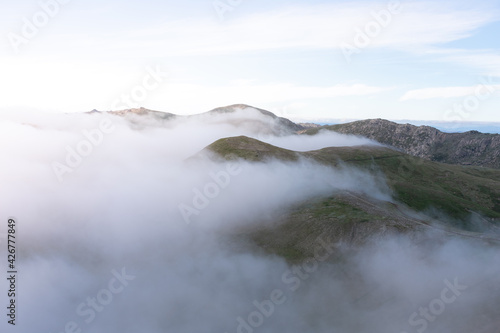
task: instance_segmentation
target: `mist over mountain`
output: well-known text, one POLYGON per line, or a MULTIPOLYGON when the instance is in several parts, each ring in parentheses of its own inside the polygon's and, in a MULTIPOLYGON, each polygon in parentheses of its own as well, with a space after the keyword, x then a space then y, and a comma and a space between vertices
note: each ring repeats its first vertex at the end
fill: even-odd
MULTIPOLYGON (((255 132, 264 131, 268 131, 273 134, 291 134, 305 129, 305 127, 295 123, 285 118, 279 117, 271 112, 261 109, 242 104, 237 104, 218 108, 200 114, 185 116, 181 116, 165 112, 150 110, 142 107, 115 111, 108 111, 105 113, 122 116, 132 120, 139 116, 143 122, 145 117, 154 119, 160 122, 164 120, 182 119, 194 119, 192 118, 203 119, 209 122, 214 122, 221 121, 236 126, 244 124, 247 127, 253 126, 255 132)), ((94 110, 88 114, 100 113, 100 111, 94 110)))
POLYGON ((380 143, 394 147, 414 156, 434 161, 453 164, 482 166, 492 168, 500 168, 500 134, 481 133, 477 131, 471 131, 451 133, 443 132, 433 127, 423 125, 419 126, 408 124, 399 124, 381 119, 366 120, 334 125, 297 124, 285 118, 279 117, 268 111, 242 104, 238 104, 218 108, 195 116, 180 116, 170 113, 149 110, 144 108, 112 111, 110 113, 128 117, 133 117, 137 115, 150 117, 159 121, 168 120, 175 118, 217 116, 222 114, 233 115, 232 120, 226 119, 225 121, 237 126, 239 121, 248 125, 253 122, 255 127, 253 132, 257 132, 262 136, 268 134, 283 136, 293 134, 316 134, 323 130, 328 130, 340 133, 365 137, 380 143), (265 123, 249 116, 253 113, 264 115, 265 123))
POLYGON ((228 332, 494 332, 499 328, 500 218, 500 170, 447 164, 416 157, 366 138, 324 130, 314 135, 297 134, 306 128, 262 110, 238 104, 188 117, 142 109, 43 116, 17 114, 0 118, 0 180, 5 190, 0 192, 2 216, 14 216, 19 224, 20 318, 17 328, 21 332, 228 332))

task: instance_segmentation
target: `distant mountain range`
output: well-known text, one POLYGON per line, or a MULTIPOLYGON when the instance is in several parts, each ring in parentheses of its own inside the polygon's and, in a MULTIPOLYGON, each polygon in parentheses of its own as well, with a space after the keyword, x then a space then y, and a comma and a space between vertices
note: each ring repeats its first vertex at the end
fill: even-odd
MULTIPOLYGON (((335 125, 297 124, 285 118, 279 117, 268 111, 242 104, 217 108, 197 115, 183 116, 142 108, 130 109, 108 112, 112 114, 122 116, 149 116, 161 122, 182 118, 203 117, 212 115, 232 113, 239 110, 254 109, 269 118, 270 122, 264 123, 251 118, 231 119, 233 125, 254 123, 253 125, 270 134, 280 135, 301 134, 313 135, 322 130, 334 131, 339 133, 362 136, 392 147, 411 155, 433 161, 451 164, 479 166, 500 169, 500 134, 486 134, 475 131, 470 131, 463 133, 445 133, 435 128, 427 126, 416 126, 408 124, 401 124, 381 119, 371 119, 335 125)), ((100 112, 94 110, 89 113, 100 112)))

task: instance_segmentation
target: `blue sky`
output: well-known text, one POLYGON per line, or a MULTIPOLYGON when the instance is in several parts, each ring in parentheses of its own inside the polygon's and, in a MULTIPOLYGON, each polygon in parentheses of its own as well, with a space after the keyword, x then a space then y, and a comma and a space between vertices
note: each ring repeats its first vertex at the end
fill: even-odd
POLYGON ((500 122, 500 1, 322 1, 200 0, 176 1, 162 0, 138 1, 50 0, 9 2, 2 0, 0 27, 0 112, 23 110, 58 112, 79 112, 93 109, 108 110, 136 105, 179 114, 200 113, 219 106, 243 103, 266 109, 295 120, 327 121, 331 119, 354 119, 377 118, 415 120, 500 122), (152 70, 161 73, 161 81, 149 81, 148 89, 144 90, 143 83, 152 70), (35 25, 35 32, 26 27, 35 25), (123 95, 130 97, 124 102, 123 95))

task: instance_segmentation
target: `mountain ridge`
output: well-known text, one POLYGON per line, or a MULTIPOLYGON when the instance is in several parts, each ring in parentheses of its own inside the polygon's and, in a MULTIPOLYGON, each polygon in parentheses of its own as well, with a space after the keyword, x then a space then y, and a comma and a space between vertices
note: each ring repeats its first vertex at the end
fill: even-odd
POLYGON ((476 131, 470 131, 462 133, 445 133, 433 127, 423 125, 419 126, 408 124, 400 124, 381 119, 367 119, 344 124, 328 125, 306 130, 305 134, 313 135, 322 129, 344 134, 359 135, 396 148, 414 156, 437 162, 452 164, 481 166, 500 169, 500 134, 489 134, 476 131))
MULTIPOLYGON (((94 114, 107 113, 112 115, 124 117, 133 116, 149 116, 161 122, 182 119, 192 119, 201 118, 226 114, 231 114, 240 111, 244 114, 246 110, 253 110, 267 117, 272 124, 268 123, 267 125, 271 125, 266 134, 286 135, 295 134, 308 128, 314 127, 314 124, 297 124, 286 118, 280 117, 269 111, 244 104, 235 104, 221 107, 197 114, 187 115, 179 115, 167 112, 151 110, 143 107, 112 111, 103 111, 93 110, 85 113, 90 115, 94 114)), ((261 126, 267 124, 259 124, 258 120, 254 119, 251 116, 247 119, 240 119, 240 122, 233 118, 230 122, 237 126, 243 123, 252 124, 255 126, 261 126)))
MULTIPOLYGON (((235 104, 219 107, 199 114, 184 116, 171 113, 151 110, 142 107, 108 112, 113 115, 126 117, 130 115, 139 116, 150 116, 161 122, 184 118, 184 119, 234 113, 248 109, 255 110, 269 119, 272 124, 258 124, 255 120, 245 119, 239 121, 231 120, 236 127, 242 122, 253 122, 255 126, 265 125, 270 126, 266 131, 279 135, 286 135, 299 134, 314 135, 323 130, 333 131, 338 133, 362 136, 395 148, 413 156, 422 158, 432 161, 460 165, 472 165, 500 169, 500 134, 491 134, 472 131, 457 133, 451 133, 443 132, 434 127, 425 125, 417 126, 409 124, 401 124, 382 119, 369 119, 334 125, 298 124, 286 118, 280 117, 269 111, 244 104, 235 104)), ((101 112, 93 110, 89 114, 101 112)))

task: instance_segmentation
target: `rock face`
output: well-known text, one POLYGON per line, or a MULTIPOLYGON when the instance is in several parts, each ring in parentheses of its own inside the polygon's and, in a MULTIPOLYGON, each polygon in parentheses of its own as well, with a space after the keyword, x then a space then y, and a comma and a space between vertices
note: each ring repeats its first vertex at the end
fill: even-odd
POLYGON ((452 164, 481 166, 500 169, 500 134, 486 134, 475 131, 471 131, 463 133, 445 133, 428 126, 416 126, 408 124, 400 124, 380 119, 372 119, 343 124, 322 127, 339 133, 360 135, 397 148, 411 155, 434 161, 452 164))

